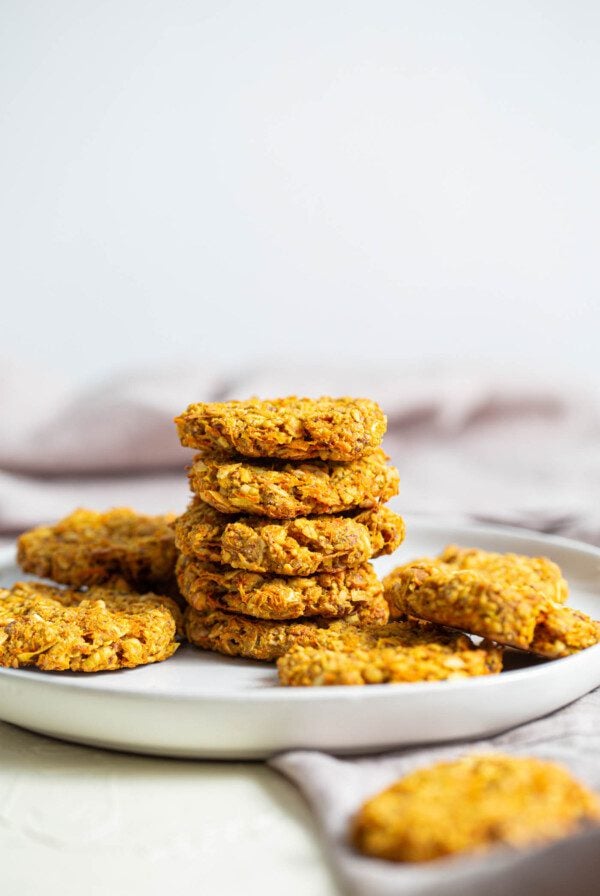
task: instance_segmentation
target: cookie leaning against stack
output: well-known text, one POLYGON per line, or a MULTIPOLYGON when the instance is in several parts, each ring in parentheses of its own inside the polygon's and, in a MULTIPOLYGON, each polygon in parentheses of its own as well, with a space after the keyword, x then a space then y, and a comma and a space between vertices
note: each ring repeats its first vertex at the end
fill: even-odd
POLYGON ((405 536, 403 520, 383 505, 398 492, 399 475, 379 446, 386 427, 386 418, 376 403, 365 399, 333 398, 310 399, 293 397, 268 401, 253 400, 191 405, 176 421, 182 445, 200 449, 188 472, 194 498, 188 510, 175 523, 176 543, 181 555, 177 564, 178 585, 187 602, 186 629, 189 641, 201 648, 263 660, 274 660, 295 644, 312 645, 316 635, 339 619, 361 625, 386 623, 389 612, 370 558, 393 552, 405 536))
POLYGON ((547 558, 495 553, 450 545, 439 556, 416 559, 397 568, 384 579, 385 595, 393 618, 412 617, 454 628, 550 659, 565 657, 598 643, 600 639, 600 622, 565 604, 568 597, 568 587, 559 567, 547 558))

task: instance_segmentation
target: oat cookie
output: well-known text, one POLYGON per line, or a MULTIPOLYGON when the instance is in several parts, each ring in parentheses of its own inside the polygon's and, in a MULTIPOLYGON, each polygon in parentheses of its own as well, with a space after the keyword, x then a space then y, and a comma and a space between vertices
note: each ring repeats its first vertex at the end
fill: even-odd
POLYGON ((183 634, 183 614, 177 602, 169 596, 156 594, 151 592, 141 593, 132 590, 123 583, 117 588, 102 586, 96 586, 83 590, 64 589, 32 581, 22 581, 14 584, 9 590, 0 589, 0 625, 13 619, 33 602, 49 600, 66 607, 78 607, 83 600, 103 601, 110 611, 135 612, 151 607, 160 607, 169 611, 174 619, 178 636, 183 634))
POLYGON ((562 766, 538 759, 490 753, 481 755, 469 754, 453 761, 441 762, 412 772, 364 803, 351 824, 351 840, 359 851, 373 857, 400 862, 422 862, 465 851, 485 851, 498 845, 520 848, 550 841, 572 834, 585 827, 600 824, 600 803, 596 795, 585 788, 562 766))
POLYGON ((197 455, 189 471, 191 490, 204 501, 223 513, 238 513, 253 514, 278 519, 287 519, 314 514, 336 514, 355 508, 371 508, 390 499, 398 492, 399 478, 397 470, 387 463, 388 457, 380 448, 358 460, 347 463, 318 460, 297 464, 274 460, 246 460, 221 454, 197 455))
POLYGON ((104 589, 92 589, 85 593, 66 592, 33 583, 18 583, 12 590, 0 589, 0 666, 15 668, 32 665, 47 671, 70 671, 93 672, 129 668, 168 659, 177 649, 175 616, 167 599, 150 594, 146 599, 136 593, 127 601, 127 595, 120 593, 113 596, 104 589))
POLYGON ((296 460, 314 459, 346 461, 354 460, 378 447, 386 430, 386 418, 376 402, 365 399, 323 397, 318 399, 292 397, 261 401, 255 398, 245 401, 192 404, 175 420, 181 442, 185 446, 208 451, 220 451, 252 457, 266 457, 296 460))
POLYGON ((266 619, 294 619, 305 616, 341 617, 355 612, 361 604, 382 604, 382 587, 371 564, 367 564, 333 573, 323 573, 308 577, 281 577, 248 572, 196 561, 181 554, 177 564, 177 571, 179 586, 188 603, 199 610, 220 609, 266 619))
POLYGON ((118 576, 137 591, 167 591, 172 587, 176 552, 172 524, 174 515, 152 517, 139 514, 128 508, 116 508, 105 512, 79 509, 52 526, 39 527, 23 534, 18 541, 18 561, 24 571, 42 577, 75 587, 101 585, 118 576))
MULTIPOLYGON (((237 521, 238 517, 221 513, 210 505, 198 498, 194 498, 186 511, 175 520, 174 525, 176 547, 181 553, 201 561, 218 564, 224 562, 222 552, 222 541, 225 530, 230 523, 237 521)), ((257 524, 263 522, 257 519, 257 524)))
POLYGON ((497 571, 497 563, 492 564, 492 571, 488 572, 483 563, 477 568, 459 568, 438 558, 417 560, 399 567, 384 579, 384 588, 393 618, 406 614, 453 627, 550 658, 565 656, 596 643, 600 638, 600 624, 581 613, 548 598, 547 593, 554 593, 554 584, 544 588, 537 582, 528 585, 527 576, 511 578, 509 554, 503 574, 497 571))
POLYGON ((360 629, 354 626, 334 625, 320 637, 318 644, 307 644, 300 641, 278 660, 278 670, 281 684, 293 686, 354 685, 443 680, 497 673, 502 669, 502 651, 487 641, 476 647, 466 635, 446 630, 429 624, 411 620, 360 629))
POLYGON ((592 619, 584 613, 568 606, 550 603, 543 611, 537 621, 532 640, 529 646, 530 651, 546 658, 556 658, 570 655, 600 642, 600 622, 592 619))
POLYGON ((385 506, 380 506, 346 516, 302 517, 290 520, 274 520, 248 516, 236 518, 221 513, 197 498, 187 511, 175 521, 176 544, 181 552, 200 560, 226 564, 235 568, 264 573, 305 576, 323 572, 331 572, 361 564, 373 557, 391 553, 401 542, 404 536, 404 524, 402 518, 385 506))
POLYGON ((568 597, 568 586, 558 565, 546 557, 533 557, 511 553, 496 553, 473 548, 465 548, 454 545, 448 545, 437 559, 450 568, 484 572, 501 584, 524 587, 529 586, 552 601, 559 603, 565 603, 568 597))
POLYGON ((258 619, 240 614, 213 610, 199 611, 189 606, 185 613, 186 636, 189 642, 201 648, 232 656, 240 656, 261 661, 274 661, 294 645, 317 646, 322 640, 325 633, 329 632, 333 642, 340 639, 339 629, 342 625, 346 630, 373 624, 384 624, 387 618, 384 602, 380 599, 370 604, 359 604, 355 613, 338 622, 322 617, 301 618, 294 620, 276 620, 258 619))

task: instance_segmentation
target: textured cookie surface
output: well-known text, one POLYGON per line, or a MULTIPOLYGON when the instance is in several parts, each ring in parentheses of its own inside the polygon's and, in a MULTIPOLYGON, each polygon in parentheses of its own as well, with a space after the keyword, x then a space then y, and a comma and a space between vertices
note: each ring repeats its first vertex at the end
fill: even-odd
POLYGON ((94 588, 85 593, 67 592, 31 583, 18 583, 11 590, 0 590, 0 665, 14 668, 34 666, 47 671, 70 671, 93 672, 121 669, 161 661, 171 656, 178 647, 176 639, 176 614, 180 612, 172 600, 158 596, 110 592, 106 589, 94 588))
POLYGON ((380 506, 347 516, 301 517, 290 520, 273 520, 247 516, 233 519, 197 499, 188 510, 175 521, 176 544, 180 551, 200 560, 219 563, 255 572, 303 576, 312 575, 318 572, 330 572, 358 565, 374 557, 390 553, 398 547, 404 536, 403 519, 386 507, 380 506))
POLYGON ((355 508, 370 508, 388 500, 398 492, 399 478, 397 470, 387 463, 388 457, 380 448, 358 460, 347 463, 318 460, 296 464, 283 461, 261 460, 251 461, 220 454, 197 455, 189 471, 190 484, 193 492, 204 501, 223 513, 245 513, 279 519, 288 519, 306 515, 339 513, 355 508))
POLYGON ((365 399, 323 397, 319 399, 298 398, 293 396, 288 398, 192 404, 175 420, 183 446, 209 451, 225 451, 252 457, 267 457, 297 460, 319 458, 325 460, 351 461, 371 451, 380 444, 386 428, 386 418, 376 402, 365 399))
POLYGON ((486 552, 462 550, 461 562, 454 561, 456 548, 449 548, 437 558, 424 558, 401 566, 384 579, 385 594, 393 618, 406 614, 453 627, 550 658, 565 656, 595 644, 600 638, 600 624, 580 612, 563 605, 550 597, 558 594, 563 601, 566 595, 566 585, 557 566, 544 558, 525 558, 514 555, 492 555, 488 565, 486 552), (469 558, 465 565, 464 555, 469 558), (445 557, 453 558, 446 563, 445 557))
POLYGON ((538 618, 529 647, 530 651, 546 658, 554 658, 567 656, 594 645, 600 642, 600 622, 592 619, 584 613, 568 606, 550 603, 543 611, 538 618))
POLYGON ((413 772, 365 803, 352 822, 351 839, 356 848, 369 856, 401 862, 422 862, 465 851, 482 851, 501 844, 519 848, 552 840, 571 834, 584 827, 600 823, 600 805, 596 796, 580 784, 567 770, 556 764, 535 759, 497 754, 471 754, 454 761, 440 763, 413 772))
POLYGON ((189 604, 199 610, 220 609, 266 619, 294 619, 305 616, 321 615, 331 617, 342 617, 356 611, 361 604, 377 605, 383 608, 382 586, 371 565, 367 564, 333 573, 325 573, 304 577, 281 577, 243 571, 196 561, 181 554, 177 566, 178 582, 182 593, 189 604))
POLYGON ((450 568, 458 570, 470 570, 488 575, 503 586, 520 587, 531 587, 538 593, 557 603, 564 603, 568 597, 568 586, 558 565, 546 557, 533 557, 511 553, 504 553, 489 552, 474 548, 465 548, 454 545, 448 545, 436 560, 450 568))
POLYGON ((176 552, 172 524, 174 516, 145 516, 127 508, 116 508, 105 512, 79 509, 52 526, 40 527, 25 533, 18 539, 18 561, 24 571, 42 577, 75 587, 101 585, 119 576, 137 591, 167 590, 172 586, 176 552))
POLYGON ((32 602, 43 600, 50 600, 65 607, 77 607, 84 600, 103 601, 109 610, 128 612, 134 612, 152 607, 160 607, 169 611, 173 617, 178 635, 183 635, 183 614, 177 602, 169 596, 156 594, 152 592, 142 593, 128 589, 124 583, 116 587, 94 586, 83 591, 56 587, 37 582, 24 581, 15 583, 10 589, 0 589, 0 625, 15 617, 22 608, 26 608, 32 602))
POLYGON ((319 639, 319 644, 296 644, 278 660, 278 670, 281 683, 285 685, 302 686, 354 685, 443 680, 499 673, 502 667, 502 651, 485 641, 477 648, 466 635, 442 629, 436 626, 416 621, 405 621, 360 629, 354 626, 334 626, 319 639))
POLYGON ((370 604, 360 604, 355 613, 338 622, 322 617, 301 618, 296 620, 266 620, 218 610, 199 611, 189 606, 185 614, 186 635, 189 642, 201 648, 233 656, 238 656, 265 661, 274 661, 295 645, 317 646, 323 643, 327 633, 334 645, 351 638, 350 631, 361 626, 385 622, 387 618, 384 603, 381 599, 370 604))

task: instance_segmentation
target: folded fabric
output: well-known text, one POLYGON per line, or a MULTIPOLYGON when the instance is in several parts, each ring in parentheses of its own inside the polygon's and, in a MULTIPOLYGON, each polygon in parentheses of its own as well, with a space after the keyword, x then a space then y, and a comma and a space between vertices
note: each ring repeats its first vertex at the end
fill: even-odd
POLYGON ((109 475, 105 476, 55 477, 31 477, 0 472, 0 533, 15 533, 31 527, 41 522, 52 522, 67 515, 75 508, 107 509, 112 506, 130 506, 143 513, 183 512, 188 502, 189 492, 185 476, 180 469, 176 474, 166 472, 136 476, 109 475))
POLYGON ((406 366, 392 363, 375 368, 303 365, 275 360, 259 368, 219 369, 194 363, 117 373, 94 387, 66 382, 49 372, 0 362, 0 410, 4 424, 0 433, 0 532, 9 533, 42 521, 53 520, 80 504, 103 508, 124 502, 147 512, 184 508, 187 486, 180 473, 194 453, 179 446, 173 419, 189 402, 291 394, 351 394, 376 398, 389 416, 384 446, 401 472, 402 492, 392 505, 404 513, 423 513, 516 524, 600 543, 600 506, 595 498, 600 491, 600 407, 595 390, 579 385, 554 382, 551 377, 498 373, 478 368, 406 366))
POLYGON ((354 851, 348 843, 348 823, 364 801, 412 770, 440 760, 454 758, 467 752, 503 752, 561 762, 586 785, 600 792, 600 725, 600 691, 596 691, 558 712, 485 741, 404 750, 371 758, 339 759, 322 753, 301 751, 284 754, 270 761, 271 766, 285 775, 299 787, 308 801, 329 848, 334 867, 347 893, 358 896, 517 896, 589 896, 597 891, 600 871, 600 828, 540 848, 518 851, 501 848, 485 855, 473 856, 464 855, 420 864, 401 864, 365 857, 354 851))

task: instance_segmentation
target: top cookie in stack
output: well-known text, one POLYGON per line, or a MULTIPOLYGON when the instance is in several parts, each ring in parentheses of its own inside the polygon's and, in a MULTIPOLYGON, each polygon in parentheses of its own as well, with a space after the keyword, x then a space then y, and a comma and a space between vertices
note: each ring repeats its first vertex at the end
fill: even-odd
POLYGON ((366 623, 387 621, 381 586, 368 559, 395 550, 404 535, 403 520, 382 504, 398 492, 399 475, 379 446, 386 427, 386 418, 376 403, 365 399, 334 398, 309 399, 293 397, 268 401, 251 400, 191 405, 176 421, 182 445, 201 449, 190 467, 189 476, 194 498, 187 512, 176 522, 176 543, 182 555, 178 562, 178 579, 181 591, 194 610, 188 613, 188 637, 199 646, 257 657, 252 646, 268 627, 268 641, 288 647, 291 632, 342 617, 366 623), (250 647, 240 644, 241 628, 250 647))
POLYGON ((210 452, 221 451, 250 457, 304 460, 319 458, 323 460, 350 461, 358 459, 379 446, 386 430, 387 421, 382 411, 376 403, 368 399, 334 398, 324 397, 316 400, 305 398, 288 397, 266 401, 255 399, 217 403, 203 403, 193 404, 175 420, 182 445, 210 452))

